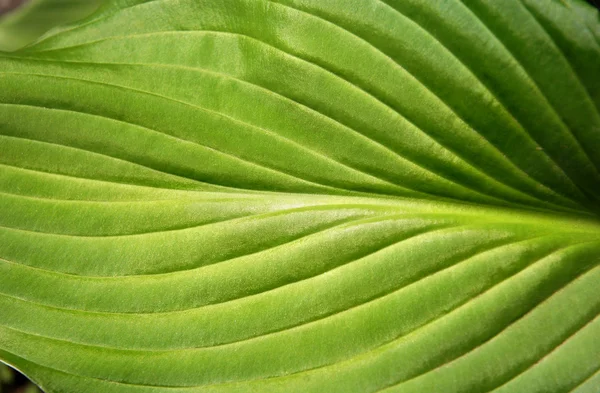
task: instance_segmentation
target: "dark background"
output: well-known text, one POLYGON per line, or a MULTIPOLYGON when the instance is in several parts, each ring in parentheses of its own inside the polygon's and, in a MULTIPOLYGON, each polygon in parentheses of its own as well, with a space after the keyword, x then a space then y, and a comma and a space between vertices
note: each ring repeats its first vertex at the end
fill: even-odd
POLYGON ((12 9, 17 7, 22 3, 26 1, 27 0, 0 0, 0 13, 6 12, 12 9))
POLYGON ((40 393, 40 390, 35 387, 28 379, 21 374, 0 363, 0 393, 40 393))

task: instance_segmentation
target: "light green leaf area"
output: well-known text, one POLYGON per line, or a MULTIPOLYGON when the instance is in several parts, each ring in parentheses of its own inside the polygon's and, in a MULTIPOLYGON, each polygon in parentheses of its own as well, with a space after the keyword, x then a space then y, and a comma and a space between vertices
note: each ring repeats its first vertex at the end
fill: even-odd
POLYGON ((74 22, 88 16, 97 9, 104 0, 26 0, 22 6, 4 15, 0 15, 0 50, 7 51, 11 51, 19 49, 29 44, 37 39, 49 30, 57 26, 74 22))
POLYGON ((29 376, 48 393, 351 392, 479 393, 598 392, 600 380, 600 23, 595 9, 577 0, 152 0, 115 1, 80 24, 65 28, 18 52, 0 55, 0 359, 29 376))

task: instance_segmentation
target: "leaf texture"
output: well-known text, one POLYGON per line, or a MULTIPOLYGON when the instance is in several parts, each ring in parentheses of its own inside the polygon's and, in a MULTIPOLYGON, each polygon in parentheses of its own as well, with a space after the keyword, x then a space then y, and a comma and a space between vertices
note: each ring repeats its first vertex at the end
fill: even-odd
POLYGON ((600 24, 596 10, 578 0, 360 0, 123 0, 110 2, 83 22, 58 29, 21 51, 0 54, 0 360, 24 372, 48 393, 337 392, 597 392, 600 385, 600 83, 600 24))

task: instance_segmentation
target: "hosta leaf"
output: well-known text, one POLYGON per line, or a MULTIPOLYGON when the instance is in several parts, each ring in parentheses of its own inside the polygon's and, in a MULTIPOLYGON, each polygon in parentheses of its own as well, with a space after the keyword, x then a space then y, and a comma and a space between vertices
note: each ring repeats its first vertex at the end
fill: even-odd
POLYGON ((600 385, 600 223, 600 26, 596 10, 577 0, 360 0, 128 0, 112 2, 83 22, 56 30, 25 50, 0 55, 0 359, 27 374, 48 393, 259 392, 597 392, 600 385))

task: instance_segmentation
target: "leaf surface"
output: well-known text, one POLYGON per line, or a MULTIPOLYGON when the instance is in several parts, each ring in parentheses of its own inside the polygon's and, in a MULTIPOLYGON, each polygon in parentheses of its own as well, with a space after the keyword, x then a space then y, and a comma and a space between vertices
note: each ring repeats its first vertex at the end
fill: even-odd
POLYGON ((126 0, 111 2, 83 22, 55 30, 30 47, 0 57, 0 359, 27 374, 48 393, 267 392, 593 392, 599 383, 600 355, 600 113, 600 34, 597 11, 579 1, 537 0, 365 1, 307 0, 126 0))

